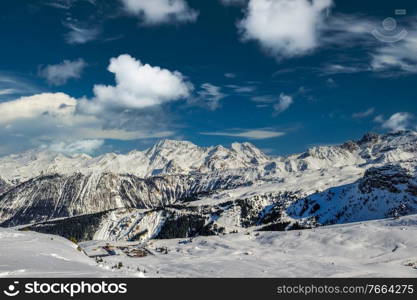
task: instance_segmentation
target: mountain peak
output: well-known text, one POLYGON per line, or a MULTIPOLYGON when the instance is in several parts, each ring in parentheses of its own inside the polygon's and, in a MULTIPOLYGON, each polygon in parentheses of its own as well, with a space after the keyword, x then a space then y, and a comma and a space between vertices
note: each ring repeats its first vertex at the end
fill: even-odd
POLYGON ((159 148, 157 149, 163 148, 182 147, 197 147, 196 145, 191 142, 182 140, 174 140, 168 139, 164 139, 159 141, 151 148, 159 148))
POLYGON ((369 133, 364 134, 362 138, 357 142, 359 145, 372 143, 372 144, 377 142, 379 140, 380 136, 379 134, 373 132, 369 132, 369 133))

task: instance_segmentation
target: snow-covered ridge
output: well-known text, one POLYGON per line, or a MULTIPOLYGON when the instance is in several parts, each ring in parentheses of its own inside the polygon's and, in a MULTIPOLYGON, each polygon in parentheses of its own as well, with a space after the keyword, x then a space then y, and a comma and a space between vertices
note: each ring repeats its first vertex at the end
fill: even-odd
POLYGON ((10 183, 18 183, 40 175, 49 174, 71 174, 78 173, 87 174, 105 172, 109 172, 117 174, 130 174, 143 178, 166 174, 182 174, 199 173, 246 168, 256 168, 265 173, 281 173, 302 171, 308 169, 317 169, 365 164, 381 164, 407 160, 417 158, 417 133, 413 131, 404 131, 384 135, 368 134, 358 141, 350 141, 338 146, 322 146, 310 148, 306 152, 285 157, 271 158, 250 143, 233 143, 229 149, 222 146, 200 147, 190 142, 184 141, 164 140, 159 142, 149 149, 144 151, 135 151, 125 154, 108 153, 97 157, 92 157, 85 154, 69 155, 48 151, 33 150, 0 158, 0 178, 10 183))
POLYGON ((248 143, 233 143, 230 150, 221 146, 209 147, 200 147, 186 141, 162 140, 146 151, 135 151, 125 154, 108 153, 97 157, 92 157, 85 154, 77 155, 69 155, 48 151, 33 150, 0 158, 0 177, 9 182, 18 183, 40 175, 49 174, 67 174, 80 173, 87 174, 105 172, 120 174, 131 174, 142 178, 164 174, 188 174, 192 172, 204 173, 217 170, 233 169, 260 166, 270 159, 252 144, 248 143))
MULTIPOLYGON (((207 205, 269 193, 287 192, 297 195, 297 199, 307 199, 305 203, 292 205, 291 218, 316 218, 321 223, 330 223, 353 220, 351 216, 332 218, 337 214, 355 214, 369 206, 363 204, 371 196, 363 194, 382 193, 391 204, 384 206, 370 218, 379 218, 390 214, 387 210, 399 210, 397 202, 406 197, 414 201, 416 188, 413 180, 417 163, 417 133, 412 130, 382 135, 368 134, 358 141, 350 141, 338 146, 324 146, 314 147, 303 153, 284 157, 270 158, 250 143, 233 143, 230 149, 220 146, 203 148, 186 141, 162 141, 146 151, 133 151, 125 155, 107 154, 94 158, 86 155, 68 156, 56 153, 32 151, 0 158, 0 198, 0 223, 4 226, 10 226, 123 208, 153 209, 189 201, 205 201, 207 205), (403 190, 386 175, 391 169, 395 174, 397 166, 401 167, 400 172, 412 177, 403 190), (383 185, 395 185, 395 189, 405 192, 399 196, 389 190, 381 190, 378 180, 384 180, 383 185), (336 188, 345 186, 342 198, 330 197, 336 188), (352 203, 358 207, 356 211, 345 210, 342 205, 352 203), (363 186, 362 181, 371 183, 369 192, 364 189, 358 191, 357 186, 363 186), (326 201, 333 198, 339 200, 329 206, 326 201), (329 212, 322 211, 327 207, 331 207, 329 212), (346 194, 351 194, 352 198, 346 199, 346 194), (372 168, 382 171, 371 172, 372 168)), ((410 214, 417 209, 411 203, 405 211, 410 214)), ((371 216, 364 210, 364 216, 371 216)))

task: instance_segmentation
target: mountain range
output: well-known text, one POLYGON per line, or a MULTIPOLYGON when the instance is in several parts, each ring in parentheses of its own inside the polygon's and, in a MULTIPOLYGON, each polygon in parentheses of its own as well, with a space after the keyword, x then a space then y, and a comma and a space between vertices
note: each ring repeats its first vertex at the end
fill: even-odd
POLYGON ((33 150, 0 158, 0 225, 4 227, 23 226, 30 229, 79 239, 136 240, 227 234, 249 227, 255 230, 287 230, 400 216, 417 212, 417 131, 401 131, 387 134, 367 134, 357 141, 348 141, 340 145, 312 147, 303 153, 279 157, 270 157, 250 143, 233 143, 229 149, 222 146, 200 147, 188 141, 163 140, 144 151, 135 151, 125 154, 108 153, 94 158, 85 154, 72 155, 40 150, 33 150))

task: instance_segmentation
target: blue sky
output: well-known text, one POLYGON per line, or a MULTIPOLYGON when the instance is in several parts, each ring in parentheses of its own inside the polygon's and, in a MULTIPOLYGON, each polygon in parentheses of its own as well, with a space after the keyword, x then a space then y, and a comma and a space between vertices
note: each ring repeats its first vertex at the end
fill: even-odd
POLYGON ((417 8, 413 1, 367 1, 317 0, 174 0, 117 0, 105 1, 95 0, 23 1, 1 1, 0 32, 2 38, 0 76, 0 156, 39 147, 71 153, 82 152, 97 154, 110 151, 121 152, 147 148, 160 138, 185 139, 203 146, 249 141, 269 154, 278 155, 299 152, 317 144, 334 144, 359 137, 369 131, 382 132, 416 128, 415 115, 417 104, 417 8))

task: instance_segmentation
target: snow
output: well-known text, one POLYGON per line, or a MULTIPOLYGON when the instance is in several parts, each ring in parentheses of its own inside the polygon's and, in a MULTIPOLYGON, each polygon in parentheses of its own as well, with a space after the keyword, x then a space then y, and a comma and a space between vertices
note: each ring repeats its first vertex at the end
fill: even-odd
MULTIPOLYGON (((399 218, 331 226, 308 230, 281 232, 258 232, 251 230, 243 230, 238 233, 221 236, 199 237, 189 240, 180 239, 162 240, 152 240, 146 246, 154 255, 138 258, 127 257, 121 250, 114 256, 103 257, 103 262, 98 263, 78 250, 76 245, 60 237, 29 232, 16 231, 12 229, 0 229, 0 277, 415 277, 417 273, 417 215, 399 218), (161 247, 168 247, 168 254, 162 254, 155 250, 161 247), (124 265, 119 271, 111 268, 120 262, 124 265)), ((90 255, 105 254, 96 249, 107 244, 114 246, 133 246, 138 244, 131 242, 90 241, 79 244, 90 255)))
POLYGON ((309 195, 319 191, 324 190, 330 187, 344 185, 353 183, 364 175, 365 169, 355 166, 347 166, 343 167, 339 167, 329 168, 325 170, 308 170, 301 172, 297 172, 287 175, 284 180, 276 180, 264 182, 262 181, 257 182, 253 185, 240 187, 231 190, 219 191, 214 196, 202 197, 198 200, 192 202, 188 205, 196 206, 201 205, 211 205, 233 200, 247 198, 256 195, 271 193, 275 193, 281 191, 296 191, 301 195, 309 195), (324 173, 324 177, 320 175, 324 173))
POLYGON ((32 232, 25 232, 8 229, 0 228, 0 277, 103 277, 114 276, 121 277, 123 274, 100 267, 91 259, 77 249, 77 245, 63 238, 57 236, 40 234, 32 232))
POLYGON ((100 229, 94 234, 94 240, 104 240, 108 241, 127 240, 132 239, 136 234, 147 231, 140 238, 141 240, 150 239, 157 235, 163 222, 162 211, 155 211, 137 210, 130 209, 132 210, 126 210, 112 211, 106 219, 100 225, 100 229))
POLYGON ((221 146, 199 147, 190 142, 167 140, 161 141, 147 151, 133 151, 127 154, 108 153, 98 157, 91 157, 84 155, 68 156, 58 153, 41 152, 33 150, 23 153, 0 158, 0 192, 4 191, 4 200, 0 205, 0 222, 9 221, 9 225, 27 222, 26 217, 39 221, 63 216, 59 213, 67 212, 68 216, 92 213, 110 209, 131 207, 154 208, 174 203, 182 198, 207 193, 218 193, 201 199, 193 204, 208 204, 270 193, 290 192, 300 197, 316 194, 332 188, 352 184, 363 177, 366 171, 371 168, 385 166, 389 164, 410 164, 410 168, 417 167, 417 133, 412 130, 382 135, 367 135, 359 141, 346 143, 338 146, 320 146, 311 148, 304 153, 274 158, 268 157, 250 143, 233 143, 230 149, 221 146), (48 207, 42 215, 37 211, 32 213, 31 208, 37 205, 48 207))
POLYGON ((417 275, 417 215, 399 218, 323 227, 309 230, 281 232, 255 232, 261 226, 243 228, 241 222, 241 207, 234 205, 225 208, 221 215, 212 215, 207 219, 224 228, 229 234, 210 237, 198 237, 191 240, 151 240, 158 235, 166 219, 162 210, 152 210, 168 204, 185 205, 189 209, 207 206, 212 208, 222 203, 241 199, 257 201, 253 214, 265 215, 273 209, 280 193, 288 193, 297 197, 287 197, 289 202, 283 211, 283 219, 277 221, 306 220, 314 216, 320 224, 344 223, 384 218, 404 206, 404 214, 416 213, 417 169, 417 133, 409 131, 384 135, 367 135, 359 141, 337 146, 324 146, 314 147, 301 154, 271 158, 249 143, 233 143, 230 149, 220 146, 203 148, 186 141, 161 141, 148 150, 119 154, 110 153, 97 157, 82 155, 72 156, 35 150, 0 158, 0 194, 4 192, 0 206, 0 222, 20 214, 34 218, 36 208, 47 204, 44 219, 59 215, 46 215, 51 211, 69 210, 71 216, 120 208, 110 212, 102 219, 92 241, 81 243, 85 253, 78 251, 76 245, 60 237, 0 228, 0 276, 46 277, 97 276, 203 277, 400 277, 417 275), (134 247, 142 244, 155 254, 140 258, 129 257, 122 251, 98 264, 84 254, 100 256, 109 254, 101 248, 107 244, 134 247), (198 192, 202 192, 196 201, 180 203, 179 198, 185 195, 195 196, 198 192), (77 177, 79 173, 89 175, 78 179, 63 176, 35 177, 55 173, 77 177), (167 254, 158 253, 155 249, 166 247, 170 250, 167 254), (123 262, 123 268, 116 270, 112 267, 123 262), (52 204, 39 202, 43 198, 50 199, 52 204), (320 207, 312 213, 315 204, 320 207), (125 194, 119 191, 126 186, 125 194), (18 184, 31 179, 28 184, 18 184), (151 210, 134 208, 147 207, 151 210))
POLYGON ((61 153, 36 149, 0 158, 0 177, 11 183, 18 183, 43 174, 73 174, 78 172, 84 174, 111 172, 119 174, 133 174, 140 177, 147 177, 159 174, 163 171, 178 174, 187 174, 193 171, 205 172, 217 169, 232 169, 248 167, 266 162, 269 158, 254 146, 248 143, 239 144, 235 142, 230 150, 220 146, 206 147, 199 147, 187 141, 164 140, 159 142, 150 149, 143 151, 136 150, 126 154, 109 153, 96 157, 91 157, 87 155, 65 155, 61 153))
POLYGON ((190 242, 182 239, 164 240, 152 240, 149 249, 155 254, 141 258, 132 258, 125 256, 104 257, 104 265, 112 265, 119 261, 132 269, 145 270, 145 277, 336 277, 415 277, 417 273, 417 214, 395 220, 391 219, 325 227, 309 230, 281 232, 262 232, 248 231, 224 236, 202 237, 195 238, 190 242), (169 254, 162 254, 155 251, 157 247, 168 247, 169 254))
POLYGON ((73 174, 79 172, 85 174, 108 172, 120 174, 133 174, 140 177, 146 177, 168 173, 173 174, 189 174, 193 172, 204 173, 219 170, 229 170, 247 168, 256 168, 261 175, 262 172, 274 174, 284 177, 289 173, 308 170, 315 170, 348 166, 358 166, 370 163, 381 164, 407 160, 415 158, 415 153, 413 149, 417 140, 417 132, 408 131, 381 136, 377 135, 368 141, 365 136, 361 141, 352 142, 351 146, 321 146, 310 148, 306 152, 283 157, 270 158, 250 143, 233 143, 229 149, 222 146, 200 147, 187 141, 162 140, 149 149, 142 151, 136 150, 126 154, 109 153, 96 157, 91 157, 87 155, 71 155, 36 149, 0 158, 0 177, 10 183, 18 183, 43 174, 73 174))

